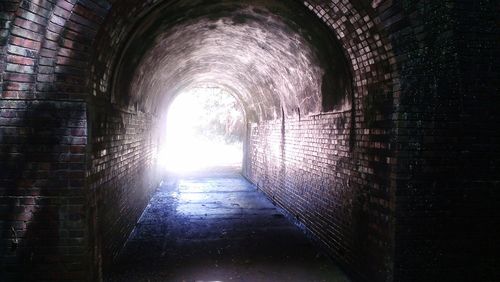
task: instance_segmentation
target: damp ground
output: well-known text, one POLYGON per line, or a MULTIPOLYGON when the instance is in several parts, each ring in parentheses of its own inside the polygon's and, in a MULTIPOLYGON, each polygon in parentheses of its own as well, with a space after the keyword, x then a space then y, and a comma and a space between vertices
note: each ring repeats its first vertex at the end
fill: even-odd
POLYGON ((237 173, 217 171, 206 173, 171 177, 158 188, 113 267, 106 277, 106 281, 245 281, 349 281, 345 274, 306 237, 303 232, 290 222, 276 206, 251 184, 237 173))

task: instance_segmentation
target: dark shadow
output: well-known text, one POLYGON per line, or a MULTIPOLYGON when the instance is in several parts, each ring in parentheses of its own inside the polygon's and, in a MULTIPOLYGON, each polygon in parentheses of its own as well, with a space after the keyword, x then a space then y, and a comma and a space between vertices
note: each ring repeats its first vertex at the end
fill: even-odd
POLYGON ((106 277, 106 281, 136 281, 140 280, 187 281, 301 281, 331 281, 349 281, 344 275, 322 252, 317 250, 298 228, 289 222, 280 209, 276 207, 259 191, 238 174, 220 171, 211 174, 195 175, 171 179, 159 188, 137 225, 112 272, 106 277))
POLYGON ((84 165, 77 162, 82 160, 74 157, 72 144, 81 141, 70 137, 74 132, 71 126, 82 127, 81 119, 85 117, 85 109, 83 103, 77 103, 34 101, 18 101, 2 100, 2 128, 0 157, 2 161, 0 167, 0 197, 2 210, 0 214, 1 242, 0 246, 1 262, 0 281, 37 281, 45 279, 60 280, 60 275, 74 270, 67 269, 63 263, 61 249, 61 240, 69 238, 69 234, 62 231, 71 224, 79 224, 82 216, 79 212, 72 213, 63 209, 66 197, 76 196, 82 193, 83 181, 79 181, 78 177, 74 177, 74 181, 70 179, 71 174, 80 171, 84 171, 84 165))

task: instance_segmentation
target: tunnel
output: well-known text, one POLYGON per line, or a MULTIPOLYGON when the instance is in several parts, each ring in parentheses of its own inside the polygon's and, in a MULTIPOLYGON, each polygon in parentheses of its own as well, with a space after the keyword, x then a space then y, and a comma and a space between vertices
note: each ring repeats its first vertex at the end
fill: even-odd
MULTIPOLYGON (((232 94, 244 112, 243 162, 238 180, 231 180, 234 187, 251 187, 274 212, 270 218, 291 226, 353 281, 499 281, 500 265, 498 260, 500 168, 498 70, 498 6, 495 1, 287 0, 147 0, 2 0, 0 6, 0 281, 105 281, 144 218, 151 210, 151 203, 163 201, 161 189, 173 181, 159 166, 159 155, 170 105, 183 93, 208 86, 232 94)), ((183 179, 176 184, 180 192, 185 185, 199 182, 183 179)), ((300 247, 292 239, 286 249, 300 252, 300 247)), ((254 224, 265 222, 264 215, 255 219, 254 224)), ((264 238, 270 247, 276 238, 264 238)), ((166 238, 164 245, 176 243, 166 238)))

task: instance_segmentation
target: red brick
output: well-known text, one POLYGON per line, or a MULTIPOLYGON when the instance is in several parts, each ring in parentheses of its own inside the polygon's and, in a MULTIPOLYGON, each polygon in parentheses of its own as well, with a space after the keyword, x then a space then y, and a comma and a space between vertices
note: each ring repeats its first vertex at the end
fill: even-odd
POLYGON ((11 44, 27 48, 35 50, 39 50, 41 46, 41 44, 40 42, 27 39, 15 36, 10 36, 9 40, 10 44, 11 44))
POLYGON ((16 55, 8 55, 7 57, 7 61, 11 63, 23 65, 28 65, 32 66, 35 65, 35 60, 32 58, 24 57, 16 55))

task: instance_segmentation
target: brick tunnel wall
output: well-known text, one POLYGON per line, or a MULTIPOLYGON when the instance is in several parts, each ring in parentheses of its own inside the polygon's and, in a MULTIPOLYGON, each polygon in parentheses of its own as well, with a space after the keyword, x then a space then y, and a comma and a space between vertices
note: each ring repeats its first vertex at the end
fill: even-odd
MULTIPOLYGON (((92 259, 93 268, 97 270, 94 279, 99 280, 121 250, 150 199, 152 193, 160 181, 156 165, 156 158, 159 139, 156 128, 159 122, 156 115, 139 110, 137 105, 116 101, 116 97, 122 93, 114 93, 111 83, 114 62, 120 54, 119 50, 129 34, 125 30, 132 27, 131 22, 125 24, 119 14, 128 12, 117 8, 112 11, 103 24, 108 29, 103 29, 95 37, 93 52, 100 55, 91 58, 90 87, 91 96, 89 100, 89 122, 91 131, 89 151, 90 158, 87 164, 89 193, 89 231, 94 241, 89 246, 89 255, 92 259)), ((124 7, 130 7, 126 4, 146 5, 141 1, 125 3, 124 7)), ((107 3, 99 3, 108 9, 111 5, 107 3)))
MULTIPOLYGON (((380 18, 367 6, 360 3, 309 1, 308 8, 317 14, 333 31, 345 50, 353 76, 352 94, 353 98, 351 110, 296 117, 287 117, 283 120, 255 123, 250 126, 248 156, 245 173, 248 178, 293 216, 309 233, 318 238, 321 245, 360 281, 391 281, 393 272, 395 188, 393 180, 396 161, 393 141, 395 104, 398 79, 396 60, 391 44, 385 40, 386 34, 381 29, 380 18)), ((387 7, 381 6, 381 12, 387 7)))
POLYGON ((0 70, 1 74, 0 125, 1 166, 0 175, 0 281, 98 281, 102 273, 102 268, 120 249, 148 201, 151 188, 155 187, 153 165, 156 146, 152 132, 154 117, 131 108, 111 104, 110 94, 95 97, 91 95, 89 73, 93 41, 111 5, 103 1, 12 1, 0 1, 0 70))
POLYGON ((346 9, 351 12, 350 4, 328 5, 319 1, 321 5, 312 7, 328 23, 333 22, 334 30, 350 56, 354 72, 354 135, 347 136, 344 126, 352 128, 351 113, 332 113, 251 125, 246 175, 320 240, 336 258, 363 281, 494 281, 498 280, 498 213, 498 141, 497 134, 498 114, 494 113, 499 104, 498 97, 498 44, 493 43, 499 32, 494 23, 497 10, 492 1, 450 3, 418 1, 394 2, 374 1, 378 15, 375 22, 383 26, 384 34, 389 34, 391 44, 384 46, 379 54, 399 71, 393 71, 382 62, 367 59, 358 46, 377 52, 376 36, 362 37, 370 23, 358 23, 353 15, 347 23, 334 17, 336 11, 346 9), (352 39, 346 31, 354 30, 362 36, 352 39), (355 145, 347 150, 350 142, 355 145))
MULTIPOLYGON (((353 76, 353 111, 336 112, 264 122, 251 126, 247 175, 323 241, 338 260, 363 279, 385 281, 451 280, 456 281, 498 281, 498 190, 499 186, 498 93, 498 28, 495 21, 498 8, 494 1, 312 1, 309 7, 332 28, 350 60, 353 76)), ((154 124, 154 117, 119 105, 113 106, 108 84, 114 59, 142 8, 155 1, 135 1, 139 8, 122 11, 111 7, 120 1, 66 0, 29 1, 5 0, 0 2, 0 71, 1 75, 0 126, 0 255, 2 262, 0 280, 91 281, 100 276, 102 264, 116 253, 146 202, 148 190, 133 190, 144 180, 131 177, 152 165, 155 137, 146 133, 154 124), (124 176, 124 169, 130 169, 131 176, 124 176), (114 165, 124 159, 123 166, 114 165), (131 209, 119 214, 128 205, 131 209)))
POLYGON ((88 271, 87 246, 89 242, 86 220, 85 172, 87 137, 87 107, 85 99, 84 55, 77 60, 71 59, 88 46, 83 43, 93 33, 77 34, 78 26, 73 23, 70 28, 64 29, 62 25, 71 18, 73 3, 61 2, 57 5, 48 1, 1 1, 0 6, 0 70, 1 74, 0 125, 1 152, 0 161, 0 253, 1 260, 0 281, 58 281, 70 279, 85 279, 88 271))
POLYGON ((86 269, 86 251, 82 246, 86 241, 85 206, 84 188, 85 178, 85 147, 87 143, 86 108, 84 103, 70 102, 7 100, 0 103, 1 114, 2 168, 0 175, 1 186, 0 215, 2 238, 0 249, 2 256, 2 266, 0 280, 5 281, 59 280, 68 275, 75 277, 84 277, 86 269), (64 269, 61 273, 47 272, 47 269, 64 269))
POLYGON ((438 1, 427 2, 408 1, 398 5, 400 9, 388 9, 386 13, 395 16, 401 13, 409 16, 400 20, 394 33, 393 48, 399 59, 401 78, 397 123, 397 179, 395 277, 395 281, 499 281, 500 277, 498 256, 499 220, 498 208, 499 204, 499 148, 498 129, 499 83, 498 57, 499 49, 498 6, 494 1, 456 1, 449 3, 438 1))
POLYGON ((156 153, 157 146, 156 139, 153 134, 154 118, 150 115, 137 111, 128 111, 107 105, 109 107, 97 107, 89 122, 92 134, 90 138, 90 159, 87 165, 87 184, 90 192, 88 211, 89 228, 95 240, 90 246, 90 253, 94 258, 93 262, 100 268, 106 269, 123 247, 131 231, 150 199, 151 194, 158 184, 159 179, 156 175, 156 153))
POLYGON ((318 115, 252 125, 250 132, 246 175, 275 202, 287 210, 297 223, 316 238, 323 247, 359 279, 368 280, 364 273, 371 273, 373 281, 383 281, 390 275, 392 264, 391 242, 392 234, 391 202, 387 183, 390 158, 381 156, 380 151, 386 150, 384 143, 374 144, 374 150, 380 153, 376 156, 365 154, 356 159, 351 144, 352 132, 351 112, 318 115), (374 165, 378 160, 381 164, 374 165))

